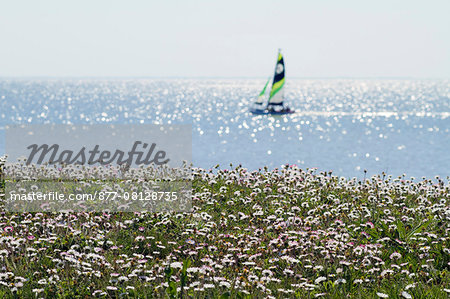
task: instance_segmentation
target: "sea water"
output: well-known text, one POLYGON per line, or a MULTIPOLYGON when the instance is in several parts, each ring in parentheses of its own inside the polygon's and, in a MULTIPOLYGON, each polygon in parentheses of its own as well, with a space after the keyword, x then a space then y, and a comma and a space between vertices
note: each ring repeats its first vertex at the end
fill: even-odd
POLYGON ((444 178, 450 174, 450 80, 352 80, 348 79, 318 80, 292 79, 287 82, 285 90, 286 103, 298 113, 284 116, 256 116, 249 113, 249 107, 264 85, 264 80, 253 79, 29 79, 0 79, 0 154, 5 153, 4 126, 10 124, 39 124, 46 123, 79 124, 114 123, 133 124, 192 124, 193 165, 208 169, 220 163, 221 169, 240 164, 254 171, 265 166, 272 168, 287 164, 295 164, 303 168, 317 168, 322 171, 332 171, 336 175, 361 178, 383 172, 396 176, 404 174, 420 178, 424 176, 432 178, 437 175, 444 178))

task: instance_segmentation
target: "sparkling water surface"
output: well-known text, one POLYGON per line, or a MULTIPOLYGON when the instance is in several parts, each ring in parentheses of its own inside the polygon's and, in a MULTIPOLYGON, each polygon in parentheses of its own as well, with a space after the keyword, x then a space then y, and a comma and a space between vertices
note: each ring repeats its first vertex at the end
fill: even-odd
POLYGON ((248 112, 249 106, 264 84, 265 80, 235 79, 167 79, 161 80, 151 79, 105 80, 95 79, 49 80, 1 79, 0 87, 0 153, 4 153, 4 126, 8 124, 62 123, 67 124, 119 123, 192 124, 193 149, 193 161, 195 166, 207 168, 220 164, 222 168, 229 168, 229 163, 240 164, 252 170, 266 166, 273 168, 285 164, 296 164, 304 168, 316 167, 320 170, 329 171, 342 176, 363 178, 365 168, 368 175, 384 172, 397 176, 404 174, 420 178, 424 176, 432 178, 437 175, 444 178, 450 174, 450 80, 289 80, 286 85, 286 101, 297 113, 285 116, 254 116, 248 112))

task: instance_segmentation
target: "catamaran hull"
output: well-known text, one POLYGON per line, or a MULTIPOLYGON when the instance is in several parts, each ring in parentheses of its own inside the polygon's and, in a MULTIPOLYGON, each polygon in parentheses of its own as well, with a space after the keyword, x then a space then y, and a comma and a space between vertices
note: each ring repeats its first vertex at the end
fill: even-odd
POLYGON ((250 109, 250 112, 257 115, 282 115, 291 114, 295 112, 294 110, 284 111, 271 111, 267 109, 250 109))

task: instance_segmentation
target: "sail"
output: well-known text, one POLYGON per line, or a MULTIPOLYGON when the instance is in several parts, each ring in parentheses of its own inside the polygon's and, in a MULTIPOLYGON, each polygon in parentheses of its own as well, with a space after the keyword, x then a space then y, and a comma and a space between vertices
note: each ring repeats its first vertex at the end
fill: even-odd
POLYGON ((282 52, 279 52, 273 80, 271 92, 270 91, 269 105, 283 105, 284 94, 285 74, 285 69, 283 57, 281 53, 282 52))
POLYGON ((270 80, 270 78, 269 78, 266 83, 263 89, 260 93, 258 97, 255 101, 255 105, 256 104, 260 105, 263 104, 264 99, 264 95, 267 87, 270 80))

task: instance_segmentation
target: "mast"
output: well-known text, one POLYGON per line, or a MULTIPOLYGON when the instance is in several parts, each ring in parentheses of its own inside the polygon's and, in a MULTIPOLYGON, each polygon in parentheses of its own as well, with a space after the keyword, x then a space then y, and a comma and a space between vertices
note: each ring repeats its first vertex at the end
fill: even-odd
POLYGON ((283 57, 281 53, 281 49, 279 49, 273 80, 272 87, 270 94, 268 105, 268 106, 273 105, 283 105, 284 95, 285 73, 285 68, 284 61, 283 57))

